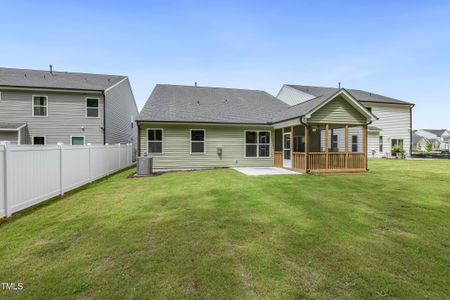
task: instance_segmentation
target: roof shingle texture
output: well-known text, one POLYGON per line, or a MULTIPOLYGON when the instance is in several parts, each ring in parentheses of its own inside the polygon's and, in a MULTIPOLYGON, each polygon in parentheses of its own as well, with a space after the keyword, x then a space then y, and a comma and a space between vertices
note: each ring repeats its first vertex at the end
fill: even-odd
POLYGON ((22 87, 41 88, 73 89, 82 90, 91 90, 102 91, 110 87, 126 77, 126 76, 83 73, 63 72, 54 71, 51 73, 48 71, 22 69, 4 68, 0 68, 0 86, 22 87))
POLYGON ((263 91, 227 88, 201 87, 157 84, 139 115, 138 120, 143 121, 186 122, 190 122, 252 124, 269 124, 279 114, 290 106, 273 96, 263 91))
MULTIPOLYGON (((390 103, 397 104, 402 104, 413 105, 413 103, 407 102, 393 98, 388 97, 373 93, 355 89, 349 89, 345 88, 356 100, 364 102, 390 103)), ((330 93, 337 92, 340 88, 320 87, 314 86, 296 85, 286 85, 288 86, 317 97, 332 92, 330 93)))

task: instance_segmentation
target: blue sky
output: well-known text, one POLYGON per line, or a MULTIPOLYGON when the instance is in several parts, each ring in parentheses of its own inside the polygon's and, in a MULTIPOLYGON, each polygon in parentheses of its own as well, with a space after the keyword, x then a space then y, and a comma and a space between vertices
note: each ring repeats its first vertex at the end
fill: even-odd
POLYGON ((0 66, 39 69, 47 69, 50 63, 57 70, 129 75, 138 105, 141 108, 156 83, 192 84, 196 81, 201 85, 261 89, 275 95, 283 83, 336 86, 340 80, 344 87, 363 89, 415 103, 414 128, 450 128, 450 1, 196 1, 24 1, 0 1, 0 66))

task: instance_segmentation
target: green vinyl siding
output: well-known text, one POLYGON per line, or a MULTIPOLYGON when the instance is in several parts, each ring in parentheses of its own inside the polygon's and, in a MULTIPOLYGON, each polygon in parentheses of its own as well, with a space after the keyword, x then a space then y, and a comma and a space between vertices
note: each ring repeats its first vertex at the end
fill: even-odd
POLYGON ((357 110, 347 101, 341 96, 338 96, 317 111, 313 113, 311 117, 308 121, 308 123, 318 123, 341 124, 357 124, 361 125, 367 123, 366 117, 357 110))
POLYGON ((223 125, 197 125, 181 124, 141 123, 139 132, 140 144, 140 154, 143 155, 147 150, 147 128, 159 128, 163 129, 163 154, 152 154, 154 168, 159 169, 173 169, 223 167, 240 167, 249 166, 264 167, 273 166, 273 156, 261 158, 254 157, 250 158, 245 158, 245 130, 269 130, 273 135, 273 129, 269 126, 223 125), (190 129, 205 129, 205 154, 191 154, 190 149, 190 129), (217 154, 217 147, 222 147, 222 157, 217 154))

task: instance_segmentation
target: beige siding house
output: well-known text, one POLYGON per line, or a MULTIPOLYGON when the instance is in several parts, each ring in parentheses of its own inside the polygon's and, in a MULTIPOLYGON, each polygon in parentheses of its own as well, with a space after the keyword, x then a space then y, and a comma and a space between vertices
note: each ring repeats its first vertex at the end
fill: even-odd
MULTIPOLYGON (((414 104, 396 99, 369 92, 352 89, 346 89, 350 94, 365 107, 371 111, 377 118, 370 123, 368 127, 368 157, 391 157, 391 147, 397 144, 402 146, 408 156, 411 154, 412 118, 412 110, 414 104)), ((278 93, 277 98, 290 105, 298 104, 313 99, 331 91, 336 91, 340 89, 334 88, 285 84, 278 93)))
POLYGON ((225 88, 167 85, 157 85, 153 91, 138 118, 139 136, 139 155, 152 155, 154 167, 158 169, 185 169, 219 167, 269 167, 273 166, 308 172, 332 172, 367 171, 367 125, 377 118, 344 89, 333 91, 298 104, 290 105, 262 91, 225 88), (342 138, 337 135, 342 132, 342 138))
POLYGON ((124 76, 63 72, 0 68, 0 142, 5 142, 13 144, 54 144, 58 143, 71 144, 137 143, 137 131, 134 121, 138 113, 128 78, 124 76))

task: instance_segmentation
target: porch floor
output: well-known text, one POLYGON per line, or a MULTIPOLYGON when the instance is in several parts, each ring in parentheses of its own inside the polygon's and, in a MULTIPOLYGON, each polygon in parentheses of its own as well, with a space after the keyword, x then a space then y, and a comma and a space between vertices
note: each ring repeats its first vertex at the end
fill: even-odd
POLYGON ((278 175, 295 174, 302 174, 302 173, 286 169, 275 167, 235 167, 237 168, 233 168, 233 169, 242 173, 249 176, 274 175, 278 175))

